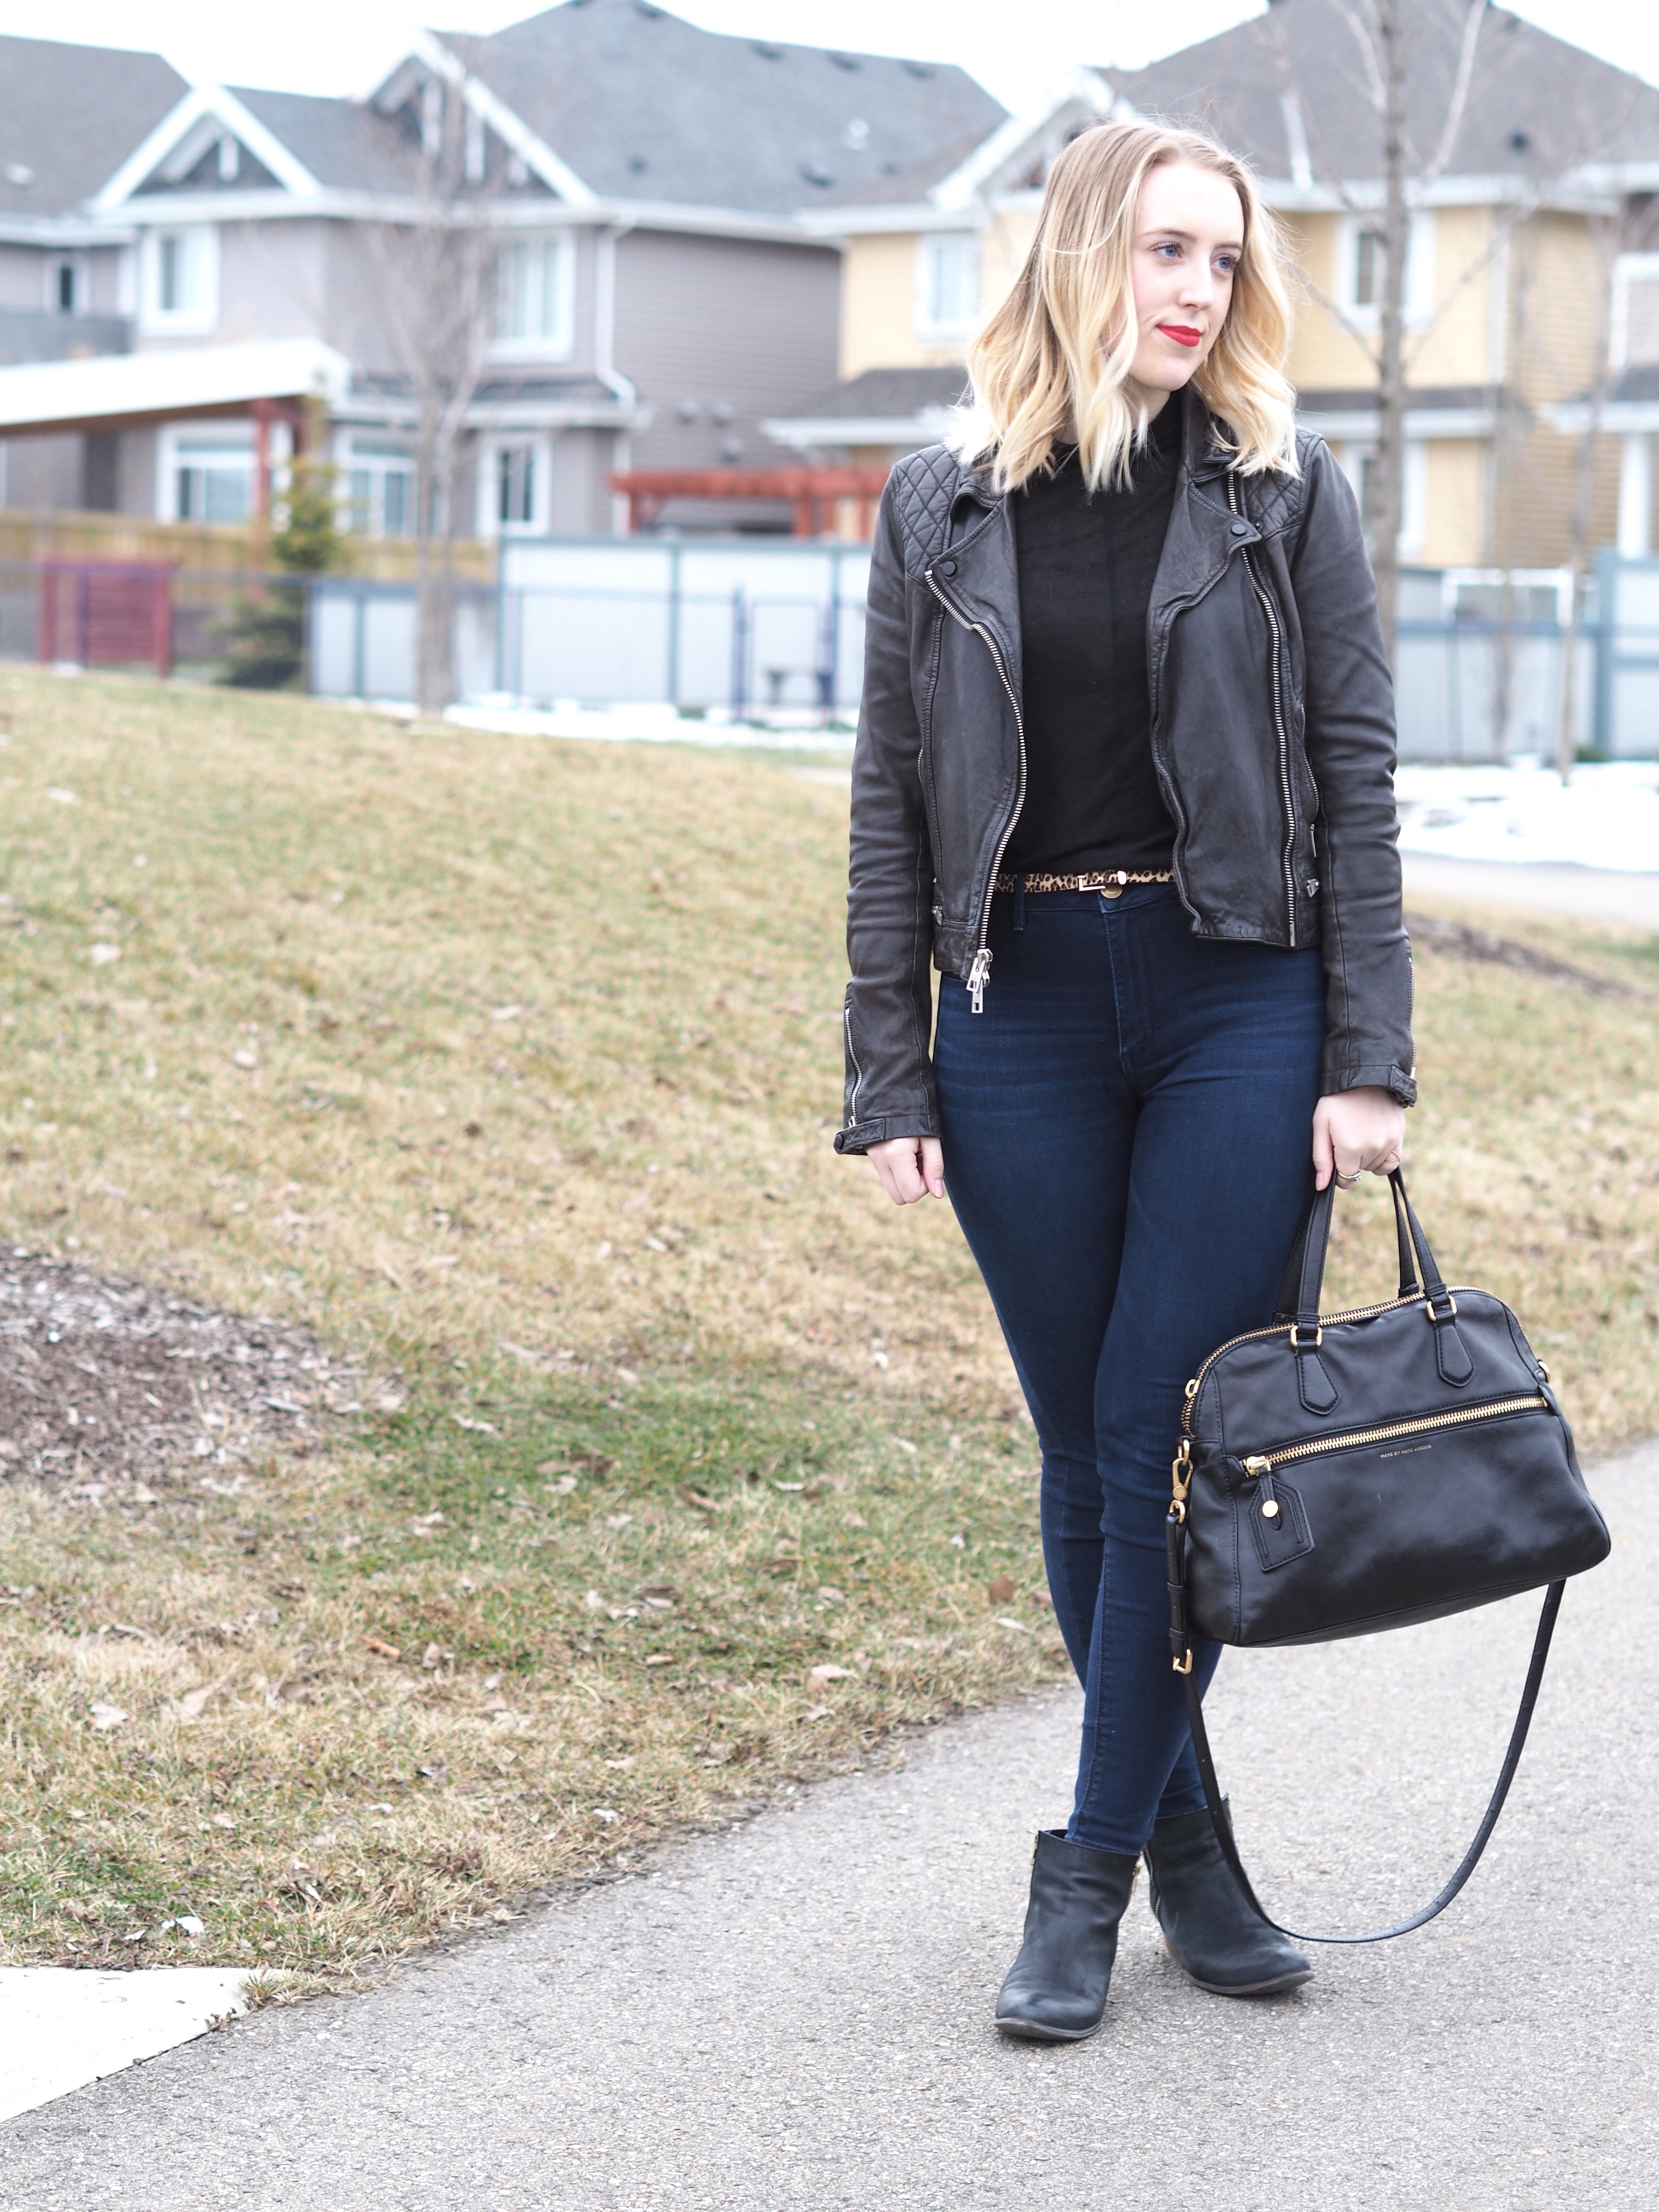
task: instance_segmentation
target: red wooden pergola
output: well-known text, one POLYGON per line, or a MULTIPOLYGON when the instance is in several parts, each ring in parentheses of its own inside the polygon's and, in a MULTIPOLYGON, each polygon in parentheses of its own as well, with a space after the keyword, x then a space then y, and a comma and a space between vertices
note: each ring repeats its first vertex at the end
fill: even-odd
POLYGON ((610 476, 611 488, 629 499, 630 531, 650 526, 669 500, 684 499, 727 501, 787 501, 793 506, 793 534, 799 538, 823 536, 833 526, 835 504, 848 498, 860 501, 860 535, 872 535, 874 504, 879 498, 890 469, 885 465, 858 466, 800 466, 761 469, 618 471, 610 476))

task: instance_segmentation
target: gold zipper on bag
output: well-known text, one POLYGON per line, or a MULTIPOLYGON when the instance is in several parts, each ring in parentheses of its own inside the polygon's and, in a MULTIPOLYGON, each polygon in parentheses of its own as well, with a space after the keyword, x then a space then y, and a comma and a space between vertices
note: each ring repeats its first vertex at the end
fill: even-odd
POLYGON ((1270 1453, 1247 1456, 1242 1462, 1246 1474, 1253 1480, 1272 1474, 1277 1468, 1334 1451, 1394 1440, 1420 1433, 1472 1424, 1485 1419, 1524 1412, 1550 1410, 1549 1400, 1540 1392, 1483 1403, 1364 1430, 1343 1432, 1282 1447, 1270 1453))
MULTIPOLYGON (((1281 1322, 1241 1334, 1225 1341, 1207 1356, 1195 1376, 1185 1384, 1185 1401, 1182 1419, 1182 1430, 1190 1436, 1193 1407, 1206 1375, 1218 1358, 1240 1344, 1289 1332, 1294 1336, 1294 1325, 1281 1322)), ((1425 1295, 1420 1289, 1405 1297, 1397 1297, 1361 1308, 1346 1310, 1320 1317, 1320 1328, 1364 1320, 1414 1304, 1422 1304, 1425 1295)))

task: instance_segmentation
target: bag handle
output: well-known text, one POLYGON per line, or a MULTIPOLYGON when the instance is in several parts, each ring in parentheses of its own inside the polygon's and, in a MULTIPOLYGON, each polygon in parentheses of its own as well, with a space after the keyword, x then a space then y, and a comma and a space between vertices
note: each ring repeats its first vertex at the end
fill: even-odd
POLYGON ((1188 1640, 1185 1620, 1186 1573, 1184 1508, 1176 1502, 1168 1516, 1166 1533, 1173 1661, 1183 1680, 1190 1732, 1209 1816, 1224 1857, 1248 1905, 1267 1925, 1299 1942, 1355 1945, 1389 1941, 1422 1928, 1453 1901, 1473 1874, 1496 1826, 1519 1764, 1542 1682, 1550 1645, 1565 1584, 1561 1580, 1549 1585, 1544 1598, 1527 1676, 1499 1775, 1475 1834, 1453 1875, 1431 1903, 1409 1918, 1381 1930, 1360 1935, 1316 1935, 1291 1929, 1273 1920, 1259 1901, 1237 1850, 1213 1762, 1188 1640))
MULTIPOLYGON (((1313 1193, 1287 1259, 1273 1317, 1274 1321, 1310 1329, 1316 1326, 1335 1194, 1335 1180, 1313 1193)), ((1401 1299, 1423 1291, 1432 1306, 1443 1304, 1449 1295, 1439 1267, 1407 1195, 1402 1170, 1395 1169, 1388 1176, 1395 1213, 1401 1299)))

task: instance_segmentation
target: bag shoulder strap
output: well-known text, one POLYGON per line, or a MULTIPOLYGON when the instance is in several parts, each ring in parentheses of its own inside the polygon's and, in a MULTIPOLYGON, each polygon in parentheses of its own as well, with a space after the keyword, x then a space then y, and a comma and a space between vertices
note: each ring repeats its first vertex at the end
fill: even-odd
MULTIPOLYGON (((1203 1717, 1201 1700, 1188 1654, 1175 1662, 1183 1676, 1189 1727, 1209 1815, 1224 1856, 1248 1904, 1267 1925, 1300 1942, 1354 1945, 1389 1941, 1423 1927, 1451 1903, 1472 1875, 1497 1825, 1520 1761, 1541 1684, 1565 1583, 1551 1583, 1544 1599, 1522 1693, 1498 1780, 1473 1840, 1448 1882, 1429 1905, 1403 1922, 1378 1931, 1356 1935, 1315 1935, 1286 1928, 1272 1918, 1259 1901, 1237 1852, 1216 1772, 1203 1717)), ((1170 1515, 1170 1549, 1184 1551, 1184 1531, 1170 1515)), ((1176 1595, 1177 1571, 1172 1557, 1170 1578, 1172 1600, 1176 1595)), ((1184 1593, 1184 1555, 1179 1567, 1179 1583, 1184 1593)))

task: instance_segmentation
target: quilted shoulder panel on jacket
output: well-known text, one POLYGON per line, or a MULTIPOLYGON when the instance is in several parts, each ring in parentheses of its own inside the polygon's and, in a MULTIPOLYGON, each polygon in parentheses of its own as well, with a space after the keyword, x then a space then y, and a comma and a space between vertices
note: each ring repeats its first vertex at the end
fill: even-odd
POLYGON ((949 447, 936 444, 905 457, 893 471, 893 496, 906 545, 908 566, 913 559, 921 566, 943 548, 947 539, 951 508, 964 475, 960 461, 949 447))

